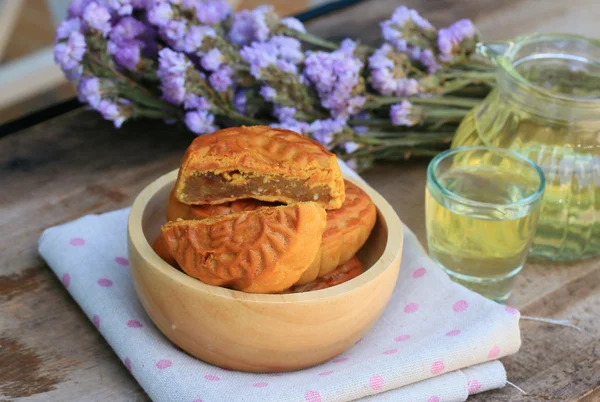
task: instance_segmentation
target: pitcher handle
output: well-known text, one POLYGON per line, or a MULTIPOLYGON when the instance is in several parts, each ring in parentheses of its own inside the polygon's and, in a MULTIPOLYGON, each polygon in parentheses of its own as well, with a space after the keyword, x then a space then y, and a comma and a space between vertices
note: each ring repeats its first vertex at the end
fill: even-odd
POLYGON ((476 46, 476 54, 487 59, 496 65, 498 63, 498 59, 502 58, 514 45, 514 42, 510 41, 490 41, 483 43, 479 42, 476 46))

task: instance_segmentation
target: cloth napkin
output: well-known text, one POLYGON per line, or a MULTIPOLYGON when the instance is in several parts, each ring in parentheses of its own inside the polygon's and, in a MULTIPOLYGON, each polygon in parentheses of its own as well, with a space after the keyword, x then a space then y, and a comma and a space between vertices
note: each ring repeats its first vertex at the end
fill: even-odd
MULTIPOLYGON (((127 255, 127 221, 129 208, 98 215, 89 215, 68 223, 45 230, 39 241, 39 252, 89 318, 109 343, 119 358, 153 400, 159 402, 337 402, 348 401, 443 402, 464 401, 471 394, 505 386, 506 373, 498 358, 517 352, 520 346, 519 312, 486 299, 453 282, 428 256, 412 232, 404 226, 404 247, 399 278, 391 299, 382 316, 365 337, 343 355, 316 367, 290 373, 254 374, 224 370, 195 359, 174 346, 158 330, 146 314, 136 295, 129 275, 127 255)), ((356 175, 343 165, 346 174, 356 175)))

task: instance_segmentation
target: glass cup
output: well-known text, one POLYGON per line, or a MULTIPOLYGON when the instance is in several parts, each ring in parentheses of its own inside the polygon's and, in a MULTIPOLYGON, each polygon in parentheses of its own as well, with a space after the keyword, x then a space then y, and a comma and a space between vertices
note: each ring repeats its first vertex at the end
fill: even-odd
POLYGON ((517 274, 521 271, 536 229, 545 183, 544 175, 540 168, 530 160, 514 152, 498 148, 476 146, 455 148, 439 154, 430 162, 427 172, 426 201, 426 226, 430 257, 444 269, 453 280, 491 299, 502 302, 509 297, 517 274))

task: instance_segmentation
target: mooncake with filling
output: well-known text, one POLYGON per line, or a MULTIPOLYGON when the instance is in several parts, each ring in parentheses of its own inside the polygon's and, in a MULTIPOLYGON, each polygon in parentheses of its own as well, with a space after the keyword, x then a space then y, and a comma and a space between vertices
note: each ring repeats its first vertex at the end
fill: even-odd
POLYGON ((181 203, 175 196, 174 190, 172 191, 168 199, 166 213, 168 221, 174 221, 178 219, 203 219, 211 217, 253 210, 266 206, 274 206, 279 204, 268 203, 249 198, 228 202, 221 204, 189 205, 181 203))
POLYGON ((312 281, 316 278, 329 274, 339 265, 344 263, 352 258, 364 244, 368 238, 376 222, 376 208, 369 196, 361 189, 352 182, 345 180, 345 200, 340 209, 327 211, 327 224, 322 237, 322 242, 315 259, 300 279, 297 284, 304 284, 312 281))
POLYGON ((328 274, 304 285, 296 285, 282 293, 298 293, 324 289, 332 287, 348 281, 358 276, 364 272, 363 267, 359 259, 355 255, 351 259, 338 266, 328 274))
POLYGON ((251 293, 276 293, 289 288, 296 282, 315 258, 326 223, 326 212, 321 206, 313 202, 305 202, 289 205, 263 208, 199 220, 179 220, 166 223, 161 230, 161 237, 169 252, 175 259, 184 272, 210 285, 223 286, 251 293))
POLYGON ((320 143, 292 131, 264 126, 243 126, 225 129, 197 137, 188 148, 183 158, 175 187, 175 196, 182 203, 191 205, 202 204, 221 204, 225 202, 248 198, 271 202, 279 202, 287 204, 312 201, 327 209, 335 209, 340 207, 344 200, 344 184, 341 172, 335 154, 328 152, 320 143))

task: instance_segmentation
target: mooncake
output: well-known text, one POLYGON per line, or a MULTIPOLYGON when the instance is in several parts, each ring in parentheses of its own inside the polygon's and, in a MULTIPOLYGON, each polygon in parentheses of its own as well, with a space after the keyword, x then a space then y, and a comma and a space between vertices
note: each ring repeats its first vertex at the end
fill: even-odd
POLYGON ((202 204, 218 204, 245 198, 251 198, 271 202, 291 203, 313 201, 326 209, 335 209, 340 207, 344 200, 344 184, 341 171, 334 154, 329 152, 320 144, 293 131, 262 126, 242 127, 219 130, 213 133, 197 137, 188 148, 183 158, 175 187, 175 197, 183 203, 191 205, 202 204))
POLYGON ((317 252, 326 223, 326 214, 324 209, 313 201, 288 205, 263 208, 199 220, 180 220, 169 222, 162 227, 161 236, 167 248, 184 272, 210 285, 223 286, 251 293, 277 293, 292 286, 313 261, 317 252))
POLYGON ((228 202, 221 204, 189 205, 181 203, 175 196, 174 191, 171 191, 168 201, 166 213, 168 221, 174 221, 178 219, 203 219, 211 217, 253 210, 266 206, 271 206, 276 205, 249 198, 228 202))
POLYGON ((153 249, 159 257, 169 264, 174 267, 178 267, 176 260, 172 256, 167 248, 160 235, 155 239, 155 240, 152 246, 153 249))
POLYGON ((296 285, 282 293, 299 293, 323 289, 338 285, 356 277, 364 272, 363 267, 359 259, 354 255, 352 258, 338 266, 330 273, 311 282, 301 285, 296 285))
POLYGON ((376 209, 370 197, 359 187, 346 180, 345 185, 345 200, 340 209, 327 211, 327 224, 322 237, 321 245, 315 259, 296 284, 304 284, 312 281, 316 278, 326 275, 333 271, 337 266, 346 262, 362 247, 368 238, 374 226, 376 219, 376 209))

